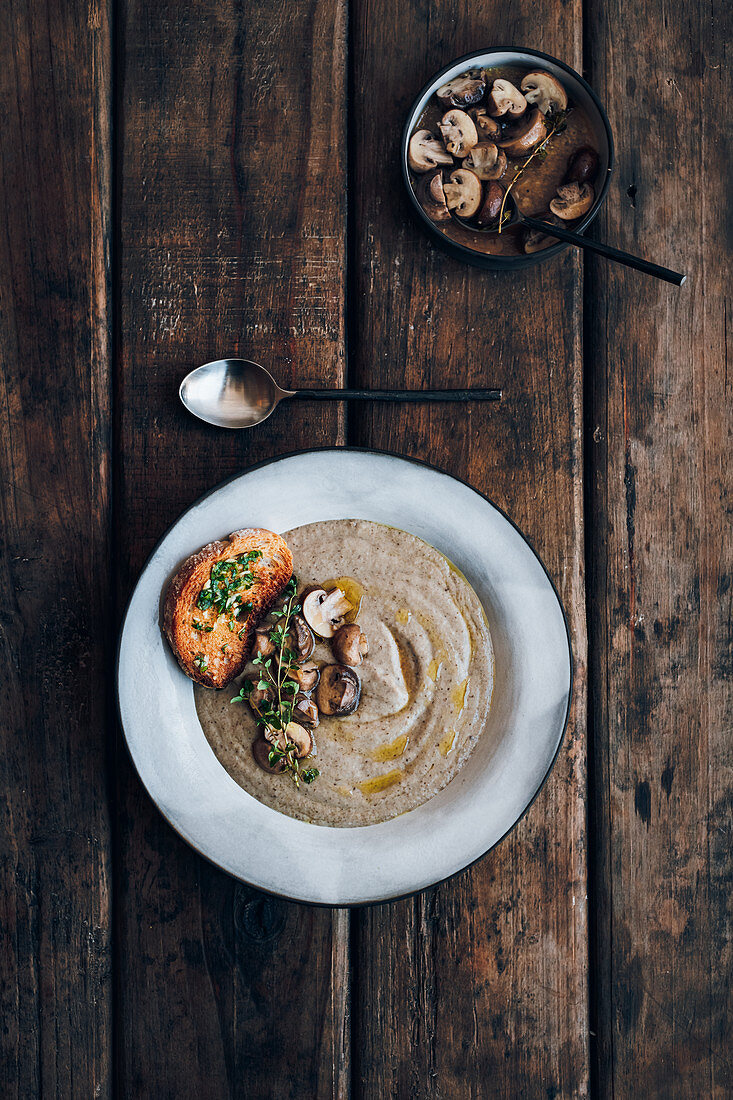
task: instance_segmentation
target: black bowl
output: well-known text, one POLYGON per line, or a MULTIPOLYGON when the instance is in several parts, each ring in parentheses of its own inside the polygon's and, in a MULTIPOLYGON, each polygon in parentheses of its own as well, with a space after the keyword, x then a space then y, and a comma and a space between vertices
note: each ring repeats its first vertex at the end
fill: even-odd
POLYGON ((521 48, 494 48, 478 51, 456 59, 434 76, 421 90, 411 108, 404 127, 401 146, 401 159, 403 178, 416 214, 434 240, 445 250, 456 258, 482 268, 494 270, 515 270, 549 260, 571 245, 561 242, 531 254, 513 256, 487 255, 450 239, 426 215, 417 199, 411 179, 408 158, 409 140, 429 100, 442 84, 472 68, 522 67, 545 70, 562 82, 571 100, 585 111, 593 128, 599 159, 599 166, 596 184, 597 194, 593 205, 583 219, 573 227, 575 232, 583 232, 596 216, 606 197, 614 160, 613 138, 608 117, 595 92, 581 76, 562 61, 540 52, 521 48))

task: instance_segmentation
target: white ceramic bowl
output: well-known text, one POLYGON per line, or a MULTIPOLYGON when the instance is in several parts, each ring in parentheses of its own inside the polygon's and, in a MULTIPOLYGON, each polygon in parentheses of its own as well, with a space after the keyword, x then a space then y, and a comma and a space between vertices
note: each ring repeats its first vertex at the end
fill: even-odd
POLYGON ((201 854, 232 875, 260 889, 294 900, 338 906, 376 902, 416 892, 465 868, 496 844, 513 826, 533 800, 553 764, 564 733, 571 698, 572 658, 563 607, 544 567, 517 528, 497 507, 463 482, 423 464, 383 453, 348 449, 324 449, 287 456, 250 469, 207 494, 173 525, 147 562, 131 598, 123 624, 118 657, 118 700, 121 721, 134 764, 152 799, 176 831, 201 854), (476 590, 486 610, 495 649, 495 693, 483 735, 465 767, 438 795, 411 812, 375 826, 339 829, 302 823, 263 805, 239 787, 218 762, 204 735, 195 711, 192 683, 182 673, 161 634, 159 615, 162 590, 182 560, 201 545, 244 526, 261 526, 280 532, 309 522, 338 518, 363 518, 399 527, 433 544, 459 567, 476 590))

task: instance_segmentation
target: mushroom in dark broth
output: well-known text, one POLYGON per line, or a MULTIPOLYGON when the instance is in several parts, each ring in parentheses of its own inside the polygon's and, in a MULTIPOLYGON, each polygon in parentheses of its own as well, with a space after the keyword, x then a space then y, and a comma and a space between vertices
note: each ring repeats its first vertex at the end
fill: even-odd
POLYGON ((594 183, 600 166, 592 124, 581 106, 571 100, 561 78, 543 70, 507 66, 494 69, 468 69, 442 84, 426 104, 408 144, 408 161, 414 193, 425 214, 447 238, 479 252, 509 256, 538 251, 556 242, 551 236, 510 224, 513 204, 519 212, 553 224, 577 223, 591 210, 596 198, 594 183))

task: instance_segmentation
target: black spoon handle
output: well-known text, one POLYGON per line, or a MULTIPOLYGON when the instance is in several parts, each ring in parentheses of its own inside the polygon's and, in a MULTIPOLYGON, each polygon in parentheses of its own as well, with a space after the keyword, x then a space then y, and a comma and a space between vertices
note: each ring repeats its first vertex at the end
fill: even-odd
POLYGON ((501 401, 502 389, 429 390, 410 390, 406 391, 337 389, 300 389, 294 392, 296 397, 311 400, 368 400, 388 402, 422 402, 427 401, 448 402, 501 401))
POLYGON ((587 238, 582 235, 551 225, 523 214, 521 223, 552 237, 574 244, 581 248, 600 255, 655 277, 680 286, 686 281, 687 276, 620 250, 606 244, 587 238))

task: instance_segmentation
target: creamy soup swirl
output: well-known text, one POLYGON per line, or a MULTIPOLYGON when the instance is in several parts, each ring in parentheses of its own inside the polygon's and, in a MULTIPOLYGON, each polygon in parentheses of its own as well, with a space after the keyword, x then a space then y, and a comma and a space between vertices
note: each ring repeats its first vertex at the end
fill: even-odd
MULTIPOLYGON (((300 588, 315 585, 330 587, 343 578, 352 598, 361 599, 357 619, 369 642, 369 653, 357 670, 362 686, 359 709, 345 717, 322 717, 315 734, 319 779, 298 789, 287 776, 266 774, 254 762, 251 747, 258 729, 248 706, 229 703, 238 690, 233 684, 221 692, 194 686, 196 707, 205 734, 222 765, 243 788, 267 806, 298 819, 322 825, 343 827, 375 824, 417 807, 442 789, 465 764, 484 728, 490 705, 493 682, 493 652, 485 614, 477 596, 464 577, 431 545, 403 531, 361 519, 312 523, 286 533, 300 588)), ((313 656, 320 665, 334 662, 329 645, 319 644, 313 656)))

